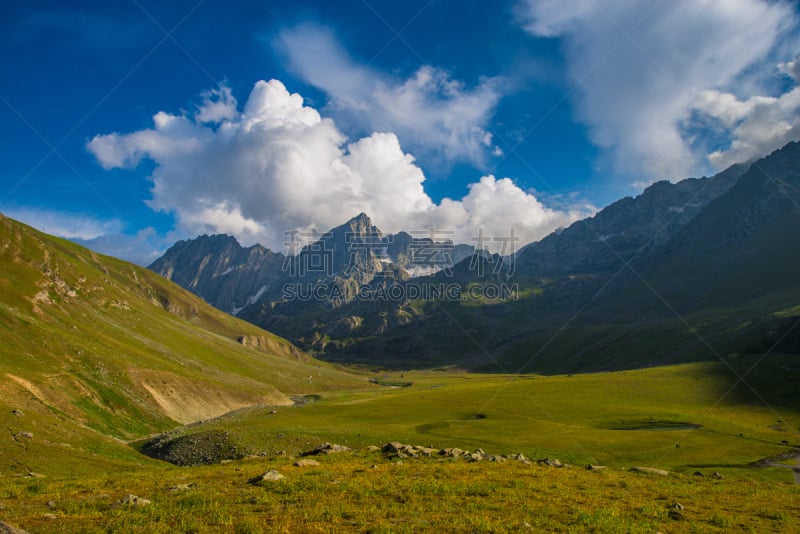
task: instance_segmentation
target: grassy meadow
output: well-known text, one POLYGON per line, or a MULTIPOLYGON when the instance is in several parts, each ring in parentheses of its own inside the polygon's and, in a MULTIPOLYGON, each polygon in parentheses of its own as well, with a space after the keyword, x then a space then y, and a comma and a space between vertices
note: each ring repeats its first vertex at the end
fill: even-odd
MULTIPOLYGON (((373 389, 325 392, 309 398, 305 405, 249 408, 175 430, 178 436, 224 430, 250 457, 221 464, 181 468, 148 459, 74 476, 3 478, 0 482, 1 519, 37 532, 501 532, 519 531, 584 532, 800 532, 800 490, 789 468, 750 466, 761 458, 788 452, 799 443, 800 412, 787 406, 760 405, 732 380, 722 363, 699 363, 632 371, 552 377, 465 374, 452 370, 373 374, 373 389), (396 459, 365 448, 390 441, 443 448, 483 449, 492 455, 519 453, 534 461, 476 462, 441 457, 396 459), (296 456, 326 441, 351 446, 355 451, 315 457, 319 466, 295 467, 296 456), (143 507, 115 507, 114 503, 130 492, 153 502, 143 507), (286 478, 254 484, 250 480, 272 468, 286 478), (633 465, 668 469, 669 476, 631 472, 633 465), (557 468, 535 462, 554 457, 570 466, 557 468), (606 465, 606 470, 586 471, 588 463, 606 465)), ((792 373, 783 373, 786 388, 792 385, 792 373)), ((762 376, 755 370, 750 378, 755 384, 762 376)), ((744 370, 756 360, 738 362, 744 370)))

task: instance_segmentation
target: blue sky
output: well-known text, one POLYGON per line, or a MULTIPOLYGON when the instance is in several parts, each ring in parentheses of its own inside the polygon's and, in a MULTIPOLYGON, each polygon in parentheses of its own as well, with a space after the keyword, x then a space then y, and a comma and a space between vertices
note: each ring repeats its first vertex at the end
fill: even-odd
POLYGON ((799 136, 798 8, 794 3, 756 0, 635 2, 631 0, 379 1, 330 2, 306 0, 252 2, 119 0, 114 2, 38 1, 6 5, 0 36, 0 211, 44 230, 78 240, 100 251, 146 264, 177 239, 213 232, 232 233, 245 243, 259 242, 280 251, 284 231, 307 228, 325 230, 365 210, 385 232, 438 227, 465 242, 482 227, 497 235, 513 230, 528 243, 656 180, 709 175, 735 162, 760 156, 799 136))

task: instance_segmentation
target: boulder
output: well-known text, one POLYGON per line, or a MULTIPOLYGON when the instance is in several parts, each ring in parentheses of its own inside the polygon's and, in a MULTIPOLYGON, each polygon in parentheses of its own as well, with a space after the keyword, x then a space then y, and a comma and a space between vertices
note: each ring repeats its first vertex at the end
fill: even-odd
POLYGON ((0 521, 0 534, 29 534, 28 531, 18 528, 4 521, 0 521))
POLYGON ((314 449, 302 453, 301 456, 307 456, 323 454, 328 454, 344 452, 350 452, 353 450, 351 448, 341 445, 329 443, 323 443, 314 449))
POLYGON ((662 476, 668 476, 669 472, 665 470, 656 468, 648 467, 631 467, 629 471, 641 473, 654 474, 662 476))
POLYGON ((313 467, 318 466, 320 465, 318 461, 311 459, 301 459, 297 461, 292 464, 297 467, 313 467))
POLYGON ((128 494, 121 499, 115 502, 113 506, 115 508, 124 506, 129 507, 141 507, 146 506, 151 504, 150 500, 139 497, 133 494, 128 494))
POLYGON ((286 477, 275 470, 270 470, 256 477, 250 481, 253 484, 257 484, 261 482, 269 482, 282 480, 286 477))

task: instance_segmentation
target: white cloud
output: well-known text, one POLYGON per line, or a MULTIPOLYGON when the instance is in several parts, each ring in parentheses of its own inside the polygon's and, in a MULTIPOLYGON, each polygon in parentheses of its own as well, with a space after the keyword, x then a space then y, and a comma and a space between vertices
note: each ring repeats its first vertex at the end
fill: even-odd
MULTIPOLYGON (((700 93, 710 90, 728 91, 758 88, 758 84, 741 80, 752 66, 766 58, 796 22, 796 17, 789 3, 755 0, 679 0, 664 2, 642 2, 631 0, 598 1, 525 0, 520 4, 526 30, 537 36, 563 38, 569 82, 577 87, 574 97, 578 119, 588 125, 592 142, 611 152, 617 171, 648 179, 679 179, 704 167, 706 154, 697 154, 689 136, 680 129, 700 93)), ((726 112, 736 115, 744 112, 725 105, 726 112)), ((739 124, 734 117, 719 116, 730 124, 739 124)), ((739 95, 745 105, 752 95, 739 95)))
POLYGON ((332 120, 321 117, 317 111, 304 105, 301 95, 289 93, 279 80, 257 81, 242 111, 230 114, 214 127, 199 120, 160 112, 154 116, 154 128, 125 134, 97 135, 87 146, 105 168, 133 166, 145 156, 157 163, 151 178, 153 182, 151 208, 175 213, 181 231, 190 234, 220 232, 233 234, 245 243, 260 242, 275 250, 283 250, 283 231, 313 228, 324 231, 363 211, 368 214, 385 233, 433 227, 455 232, 459 241, 467 242, 481 226, 487 235, 506 235, 513 226, 523 245, 588 213, 584 210, 550 209, 506 179, 484 178, 471 186, 468 194, 461 200, 445 199, 437 205, 424 191, 425 176, 411 155, 403 152, 396 134, 378 132, 348 144, 332 120))
POLYGON ((196 122, 201 123, 218 123, 226 119, 231 119, 235 117, 237 112, 237 101, 233 96, 230 88, 225 84, 220 84, 219 88, 202 93, 203 103, 198 108, 195 118, 196 122))
POLYGON ((704 92, 695 104, 696 109, 716 119, 730 130, 732 140, 729 146, 711 153, 707 156, 712 165, 717 168, 724 168, 734 163, 745 161, 761 156, 781 147, 788 142, 800 138, 800 86, 795 88, 778 97, 755 96, 743 101, 731 94, 712 90, 704 92))
POLYGON ((29 225, 43 232, 65 238, 72 239, 92 239, 111 232, 120 232, 123 226, 121 222, 115 219, 107 220, 102 220, 90 215, 56 211, 44 209, 24 207, 12 207, 5 211, 7 216, 29 225))
POLYGON ((487 127, 501 95, 501 81, 497 78, 483 78, 475 87, 469 88, 463 83, 454 79, 444 70, 424 64, 408 79, 398 79, 356 62, 347 53, 328 29, 306 24, 281 32, 276 39, 275 45, 286 57, 290 69, 308 83, 324 91, 332 99, 328 109, 341 121, 350 121, 369 131, 394 131, 404 144, 420 155, 435 155, 440 162, 466 162, 482 167, 487 156, 497 152, 487 127))

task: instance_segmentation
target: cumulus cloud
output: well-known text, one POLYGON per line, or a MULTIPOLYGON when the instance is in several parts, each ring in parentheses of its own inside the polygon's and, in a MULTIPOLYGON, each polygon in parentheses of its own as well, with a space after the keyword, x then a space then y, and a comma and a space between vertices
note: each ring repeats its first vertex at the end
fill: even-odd
POLYGON ((216 125, 205 122, 199 113, 193 118, 160 112, 155 115, 153 128, 124 134, 114 133, 95 136, 87 146, 104 168, 134 167, 145 157, 154 161, 151 208, 175 213, 180 229, 186 233, 221 232, 235 235, 244 242, 260 242, 276 251, 283 248, 283 232, 298 229, 326 230, 361 212, 367 213, 384 232, 393 232, 433 227, 454 232, 458 241, 467 242, 482 227, 486 235, 506 236, 512 227, 521 239, 520 245, 541 238, 552 230, 588 214, 582 209, 551 209, 541 203, 535 196, 523 191, 509 179, 486 176, 470 186, 467 196, 435 203, 424 191, 425 175, 410 154, 404 152, 396 134, 376 133, 349 143, 333 121, 304 104, 301 95, 290 93, 279 80, 257 81, 242 110, 225 114, 216 125))
POLYGON ((710 163, 716 168, 724 168, 734 163, 751 160, 779 148, 790 141, 800 139, 800 88, 796 87, 778 97, 754 96, 746 100, 740 100, 734 95, 713 90, 702 93, 695 105, 696 109, 717 120, 729 130, 732 138, 730 145, 722 149, 711 152, 707 157, 710 163))
POLYGON ((370 131, 394 131, 405 145, 422 155, 432 154, 442 162, 467 162, 480 167, 484 165, 487 155, 500 153, 486 128, 501 96, 501 80, 497 78, 484 78, 474 87, 468 87, 444 70, 428 65, 423 65, 407 79, 399 79, 354 61, 329 30, 316 25, 306 24, 280 32, 275 41, 275 46, 286 58, 289 68, 306 82, 324 91, 332 99, 328 109, 340 120, 351 121, 370 131))
MULTIPOLYGON (((757 0, 729 0, 725 2, 686 0, 659 2, 578 0, 566 3, 559 0, 525 0, 519 5, 524 25, 531 34, 543 37, 558 37, 564 40, 568 80, 576 86, 574 97, 578 119, 588 125, 592 141, 612 155, 617 171, 631 175, 646 176, 648 181, 659 179, 679 179, 705 166, 705 154, 699 154, 681 127, 702 91, 718 90, 736 94, 732 88, 756 87, 751 83, 742 83, 742 77, 753 64, 766 58, 788 29, 796 24, 795 14, 788 3, 757 0)), ((747 103, 750 95, 739 95, 735 103, 758 108, 758 102, 747 103)), ((733 105, 718 103, 726 108, 726 113, 741 114, 733 105)))

